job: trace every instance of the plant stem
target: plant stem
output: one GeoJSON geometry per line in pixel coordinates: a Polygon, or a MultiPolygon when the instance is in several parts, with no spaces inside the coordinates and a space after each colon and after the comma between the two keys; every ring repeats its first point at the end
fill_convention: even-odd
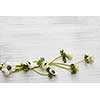
{"type": "Polygon", "coordinates": [[[62,68],[68,70],[70,70],[70,66],[69,68],[56,64],[52,63],[54,64],[51,64],[57,67],[62,68]]]}
{"type": "Polygon", "coordinates": [[[40,66],[34,66],[32,69],[40,68],[40,66]]]}
{"type": "Polygon", "coordinates": [[[48,76],[48,74],[44,73],[39,73],[41,72],[34,70],[36,69],[32,69],[33,71],[40,75],[44,76],[48,76]]]}
{"type": "Polygon", "coordinates": [[[74,64],[78,64],[83,62],[85,60],[82,60],[77,62],[74,64]]]}
{"type": "Polygon", "coordinates": [[[53,63],[50,64],[56,64],[65,66],[69,67],[68,66],[70,67],[70,65],[68,64],[57,62],[53,63]]]}
{"type": "Polygon", "coordinates": [[[49,62],[48,61],[48,65],[49,65],[61,57],[60,55],[56,57],[49,62]]]}
{"type": "Polygon", "coordinates": [[[9,74],[11,74],[22,71],[22,68],[18,68],[20,69],[17,69],[14,71],[9,74]]]}

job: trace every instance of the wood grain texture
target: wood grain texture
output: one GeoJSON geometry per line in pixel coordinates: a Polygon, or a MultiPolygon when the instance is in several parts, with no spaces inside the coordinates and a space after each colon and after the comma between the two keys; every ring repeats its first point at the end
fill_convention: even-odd
{"type": "Polygon", "coordinates": [[[54,57],[58,54],[60,49],[64,49],[68,52],[73,52],[74,58],[72,62],[79,61],[77,60],[81,59],[82,55],[86,53],[93,54],[95,57],[95,62],[93,65],[89,65],[87,66],[83,64],[80,64],[80,69],[79,73],[75,75],[71,75],[68,71],[61,69],[55,69],[59,72],[56,78],[50,80],[46,77],[40,76],[33,72],[32,71],[27,73],[22,72],[14,74],[9,77],[4,77],[0,71],[0,82],[44,82],[52,83],[59,82],[100,82],[100,54],[100,17],[78,17],[80,16],[73,17],[69,16],[69,17],[64,16],[60,17],[56,16],[52,17],[51,16],[45,17],[17,17],[12,17],[8,16],[10,17],[0,17],[0,56],[1,62],[8,61],[12,63],[16,63],[22,62],[28,59],[32,59],[30,60],[36,59],[40,57],[44,57],[48,60],[49,60],[54,57]]]}

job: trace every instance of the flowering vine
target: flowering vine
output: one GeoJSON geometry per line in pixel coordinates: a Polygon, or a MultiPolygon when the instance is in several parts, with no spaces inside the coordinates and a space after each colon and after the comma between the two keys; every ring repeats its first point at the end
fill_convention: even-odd
{"type": "Polygon", "coordinates": [[[25,63],[21,63],[16,65],[12,65],[7,62],[8,63],[4,63],[0,64],[0,70],[3,74],[4,73],[5,76],[8,76],[14,73],[22,71],[27,72],[31,70],[32,70],[36,73],[43,76],[49,76],[47,77],[52,78],[56,76],[56,72],[52,67],[52,66],[55,67],[53,66],[67,70],[72,74],[76,74],[79,70],[79,64],[83,62],[87,64],[92,64],[94,62],[93,57],[87,54],[84,55],[82,59],[82,60],[79,61],[75,63],[72,63],[68,64],[67,62],[68,60],[72,60],[73,56],[72,57],[72,53],[66,53],[63,49],[61,50],[60,51],[58,56],[54,58],[50,61],[47,62],[44,57],[42,57],[39,59],[35,61],[26,61],[25,63]],[[42,72],[38,71],[37,69],[41,69],[45,71],[42,72]],[[63,60],[59,62],[58,59],[59,59],[63,60]],[[43,73],[44,72],[46,73],[43,73]]]}

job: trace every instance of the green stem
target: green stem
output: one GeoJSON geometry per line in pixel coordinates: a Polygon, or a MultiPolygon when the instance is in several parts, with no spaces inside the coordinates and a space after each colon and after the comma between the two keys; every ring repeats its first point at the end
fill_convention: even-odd
{"type": "Polygon", "coordinates": [[[44,76],[48,76],[48,74],[44,73],[40,73],[40,72],[33,69],[32,68],[33,71],[40,75],[44,76]]]}
{"type": "Polygon", "coordinates": [[[70,67],[70,65],[68,64],[57,62],[53,63],[50,64],[56,64],[65,66],[69,67],[68,66],[70,67]]]}
{"type": "Polygon", "coordinates": [[[84,60],[82,60],[77,62],[74,64],[78,64],[84,62],[84,60]]]}
{"type": "Polygon", "coordinates": [[[70,66],[69,68],[56,64],[52,63],[54,64],[51,64],[57,67],[62,68],[68,70],[70,70],[70,66]]]}
{"type": "Polygon", "coordinates": [[[16,69],[13,73],[12,71],[11,74],[22,71],[22,68],[18,68],[20,69],[16,69]]]}
{"type": "Polygon", "coordinates": [[[40,68],[40,66],[34,66],[32,69],[40,68]]]}
{"type": "Polygon", "coordinates": [[[62,56],[58,56],[56,57],[49,62],[48,61],[48,65],[52,63],[61,57],[62,56]]]}

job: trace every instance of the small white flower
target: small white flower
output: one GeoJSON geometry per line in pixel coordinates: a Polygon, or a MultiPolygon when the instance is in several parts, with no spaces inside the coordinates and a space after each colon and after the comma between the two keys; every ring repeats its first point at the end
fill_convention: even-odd
{"type": "Polygon", "coordinates": [[[94,60],[93,56],[91,56],[86,54],[85,53],[84,58],[85,63],[90,64],[91,64],[95,61],[94,60]]]}
{"type": "Polygon", "coordinates": [[[49,72],[53,75],[57,75],[56,74],[54,70],[50,68],[49,72]]]}
{"type": "Polygon", "coordinates": [[[35,63],[28,61],[26,63],[30,69],[35,67],[36,66],[37,66],[35,63]]]}
{"type": "Polygon", "coordinates": [[[5,64],[2,64],[2,69],[1,70],[4,74],[4,75],[8,76],[10,73],[15,71],[16,67],[17,66],[11,66],[11,65],[7,63],[3,63],[5,64]]]}
{"type": "Polygon", "coordinates": [[[42,69],[46,70],[48,67],[47,63],[45,62],[43,62],[42,65],[42,69]]]}

